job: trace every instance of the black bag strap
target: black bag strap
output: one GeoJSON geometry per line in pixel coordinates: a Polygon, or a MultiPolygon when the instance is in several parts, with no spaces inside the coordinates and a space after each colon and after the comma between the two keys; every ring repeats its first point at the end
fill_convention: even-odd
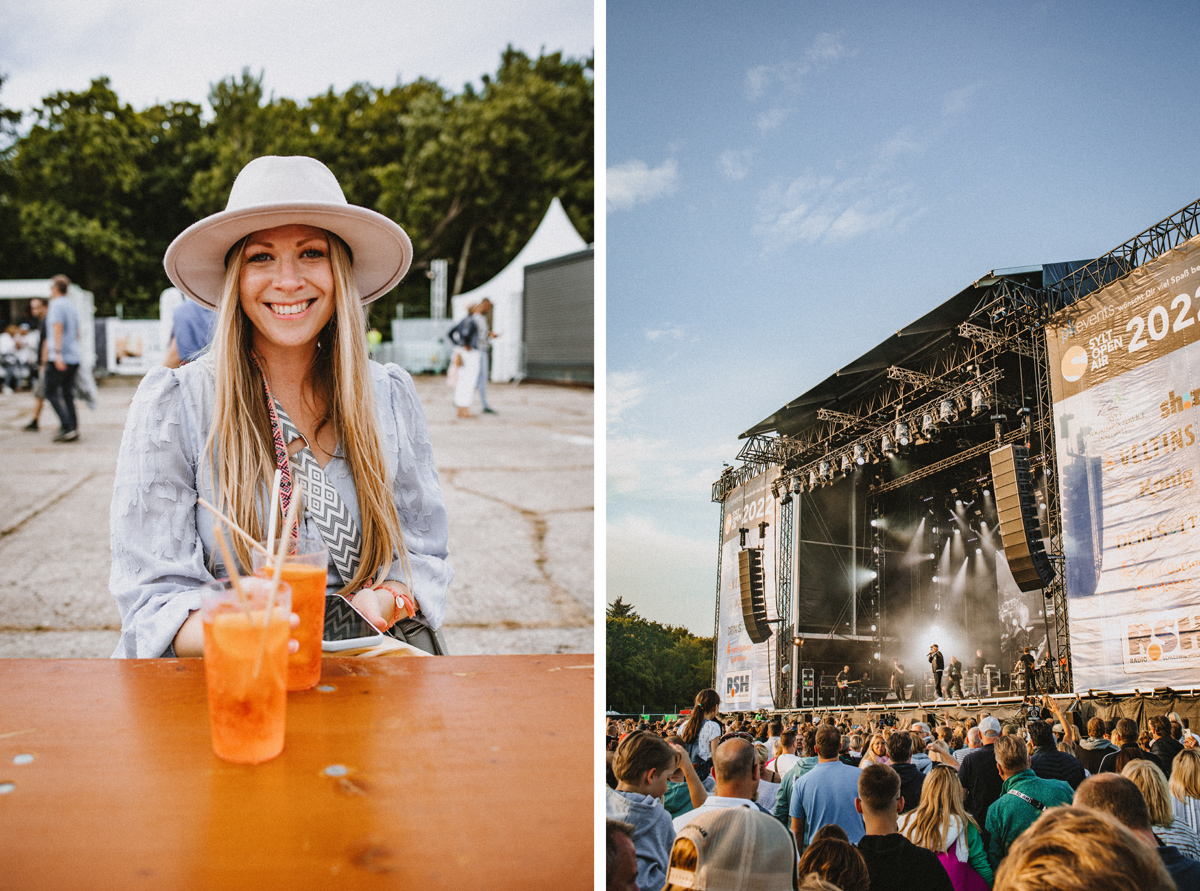
{"type": "Polygon", "coordinates": [[[1045,811],[1046,805],[1040,801],[1014,789],[1009,789],[1007,794],[1015,796],[1033,806],[1039,811],[1045,811]]]}

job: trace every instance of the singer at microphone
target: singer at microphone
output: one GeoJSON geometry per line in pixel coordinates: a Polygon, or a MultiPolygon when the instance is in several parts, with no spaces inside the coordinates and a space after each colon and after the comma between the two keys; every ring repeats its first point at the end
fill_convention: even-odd
{"type": "Polygon", "coordinates": [[[938,644],[933,644],[927,658],[933,671],[936,694],[936,699],[943,699],[942,686],[942,679],[944,668],[944,658],[939,649],[938,644]]]}

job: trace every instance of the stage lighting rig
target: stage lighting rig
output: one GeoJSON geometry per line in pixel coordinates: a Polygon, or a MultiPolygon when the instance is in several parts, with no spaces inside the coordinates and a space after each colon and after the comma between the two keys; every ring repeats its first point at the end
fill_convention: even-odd
{"type": "Polygon", "coordinates": [[[933,439],[937,432],[937,426],[934,420],[932,413],[925,413],[922,418],[921,427],[922,434],[929,440],[933,439]]]}
{"type": "Polygon", "coordinates": [[[819,477],[823,483],[832,481],[833,473],[831,462],[827,459],[823,459],[819,465],[819,477]]]}
{"type": "Polygon", "coordinates": [[[977,415],[990,409],[990,401],[986,392],[982,387],[976,386],[971,391],[971,400],[972,414],[977,415]]]}
{"type": "Polygon", "coordinates": [[[957,419],[957,412],[953,402],[949,399],[943,399],[939,406],[939,419],[941,424],[949,424],[954,423],[957,419]]]}
{"type": "Polygon", "coordinates": [[[881,437],[880,446],[881,452],[885,457],[890,458],[896,456],[896,450],[893,445],[893,439],[885,432],[881,437]]]}
{"type": "Polygon", "coordinates": [[[867,460],[866,448],[860,443],[853,446],[853,458],[855,463],[860,466],[864,465],[867,460]]]}
{"type": "Polygon", "coordinates": [[[909,425],[906,421],[898,420],[895,426],[895,438],[900,447],[908,446],[911,442],[911,438],[909,425]]]}
{"type": "Polygon", "coordinates": [[[847,477],[852,473],[854,465],[849,455],[843,454],[840,460],[840,468],[842,475],[847,477]]]}

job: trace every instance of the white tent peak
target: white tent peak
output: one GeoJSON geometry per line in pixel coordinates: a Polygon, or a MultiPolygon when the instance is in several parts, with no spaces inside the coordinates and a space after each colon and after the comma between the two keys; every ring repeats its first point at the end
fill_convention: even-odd
{"type": "Polygon", "coordinates": [[[493,328],[499,336],[492,342],[491,379],[495,381],[512,380],[519,376],[522,348],[524,270],[527,266],[584,250],[588,245],[571,222],[558,196],[552,199],[538,227],[525,245],[508,265],[485,284],[452,298],[452,314],[454,319],[462,319],[469,307],[487,297],[493,304],[493,328]]]}

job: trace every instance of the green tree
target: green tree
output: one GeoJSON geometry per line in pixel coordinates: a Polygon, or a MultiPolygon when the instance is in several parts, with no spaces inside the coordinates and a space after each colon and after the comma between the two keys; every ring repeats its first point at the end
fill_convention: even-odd
{"type": "Polygon", "coordinates": [[[129,106],[121,104],[106,78],[98,78],[84,93],[58,92],[45,99],[33,112],[35,122],[28,134],[17,143],[12,162],[20,237],[36,269],[29,272],[38,277],[64,272],[95,293],[98,313],[111,312],[115,304],[127,296],[136,299],[149,296],[144,284],[138,281],[137,270],[146,248],[132,228],[142,175],[141,170],[151,145],[147,123],[129,106]]]}
{"type": "Polygon", "coordinates": [[[623,712],[670,712],[676,708],[690,706],[699,690],[711,686],[712,668],[712,638],[697,638],[683,627],[663,625],[641,618],[631,605],[619,598],[606,609],[606,691],[608,707],[623,712]]]}

